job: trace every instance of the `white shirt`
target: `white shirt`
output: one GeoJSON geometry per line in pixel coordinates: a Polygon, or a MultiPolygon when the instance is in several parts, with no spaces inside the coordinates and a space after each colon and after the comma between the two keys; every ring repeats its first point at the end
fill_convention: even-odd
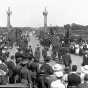
{"type": "Polygon", "coordinates": [[[51,83],[51,87],[49,88],[65,88],[65,86],[61,81],[59,78],[58,80],[54,81],[51,83]]]}
{"type": "Polygon", "coordinates": [[[64,82],[67,82],[68,80],[68,74],[64,74],[63,79],[64,82]]]}

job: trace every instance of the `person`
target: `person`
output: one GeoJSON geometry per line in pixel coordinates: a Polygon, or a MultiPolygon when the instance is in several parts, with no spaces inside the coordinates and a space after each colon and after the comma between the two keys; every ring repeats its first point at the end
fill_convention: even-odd
{"type": "Polygon", "coordinates": [[[70,72],[68,67],[64,69],[63,81],[66,85],[67,87],[68,81],[68,75],[70,72]]]}
{"type": "Polygon", "coordinates": [[[23,59],[21,58],[23,54],[23,50],[22,52],[21,48],[18,48],[18,52],[15,53],[16,62],[20,62],[18,61],[23,59]]]}
{"type": "Polygon", "coordinates": [[[7,65],[9,72],[8,71],[9,78],[9,83],[15,83],[15,75],[16,65],[14,61],[14,56],[11,56],[11,59],[5,63],[7,63],[7,65]]]}
{"type": "Polygon", "coordinates": [[[35,59],[39,62],[40,58],[40,48],[39,43],[35,49],[35,51],[34,55],[35,59]]]}
{"type": "Polygon", "coordinates": [[[67,88],[71,88],[75,87],[75,88],[81,83],[81,79],[79,75],[78,75],[76,71],[77,71],[77,67],[78,66],[74,65],[72,67],[72,72],[70,72],[70,74],[68,76],[68,83],[67,88]]]}
{"type": "Polygon", "coordinates": [[[62,58],[63,58],[63,64],[66,66],[64,67],[68,67],[71,68],[71,64],[72,62],[71,57],[69,53],[69,50],[66,50],[65,56],[64,54],[62,58]]]}
{"type": "Polygon", "coordinates": [[[85,74],[84,79],[84,83],[79,84],[78,88],[88,88],[88,74],[85,74]]]}
{"type": "Polygon", "coordinates": [[[45,60],[47,56],[47,48],[45,46],[42,50],[42,55],[44,59],[45,60]]]}
{"type": "Polygon", "coordinates": [[[31,74],[27,67],[27,65],[28,61],[22,61],[21,66],[22,64],[22,67],[20,73],[21,83],[28,84],[32,83],[31,82],[31,74]]]}
{"type": "Polygon", "coordinates": [[[50,57],[47,57],[46,61],[44,62],[40,68],[40,72],[38,78],[38,87],[41,88],[45,88],[49,87],[48,82],[48,80],[46,79],[49,75],[53,74],[53,70],[52,67],[48,64],[50,60],[50,57]]]}
{"type": "Polygon", "coordinates": [[[29,54],[32,54],[33,56],[33,51],[31,46],[30,44],[28,48],[29,54]]]}
{"type": "Polygon", "coordinates": [[[37,86],[38,85],[37,82],[37,76],[39,72],[39,64],[35,58],[34,61],[33,60],[31,64],[29,61],[28,66],[28,68],[31,72],[31,77],[33,86],[37,86]]]}
{"type": "Polygon", "coordinates": [[[5,64],[3,60],[4,59],[0,60],[0,85],[6,85],[8,82],[8,75],[7,77],[8,72],[8,68],[6,64],[5,64]]]}
{"type": "Polygon", "coordinates": [[[88,51],[85,51],[85,54],[83,56],[83,61],[82,66],[88,65],[88,51]]]}
{"type": "Polygon", "coordinates": [[[65,88],[65,86],[62,81],[63,73],[62,66],[58,64],[54,65],[54,74],[56,78],[56,79],[51,82],[50,87],[51,88],[65,88]]]}

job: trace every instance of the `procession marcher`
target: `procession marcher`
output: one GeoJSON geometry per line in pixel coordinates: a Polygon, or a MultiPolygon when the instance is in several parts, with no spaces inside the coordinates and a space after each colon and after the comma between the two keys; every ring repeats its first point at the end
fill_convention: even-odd
{"type": "Polygon", "coordinates": [[[80,48],[79,55],[82,56],[83,54],[83,50],[84,52],[83,47],[83,46],[84,45],[80,44],[80,48]]]}
{"type": "Polygon", "coordinates": [[[21,62],[22,58],[21,57],[23,56],[23,52],[21,48],[18,48],[18,52],[15,53],[15,58],[17,63],[18,63],[20,59],[21,62]]]}
{"type": "Polygon", "coordinates": [[[47,48],[45,46],[42,50],[42,55],[44,59],[45,60],[47,56],[47,48]]]}
{"type": "Polygon", "coordinates": [[[15,56],[16,60],[16,68],[15,79],[15,83],[20,83],[20,72],[22,68],[21,64],[22,58],[23,60],[23,56],[19,54],[15,56]]]}
{"type": "Polygon", "coordinates": [[[79,44],[76,43],[75,46],[75,54],[79,55],[79,49],[80,51],[79,44]]]}
{"type": "Polygon", "coordinates": [[[38,83],[38,87],[41,88],[49,88],[48,80],[45,78],[47,77],[52,74],[53,74],[53,70],[51,66],[48,64],[50,60],[50,56],[49,58],[48,56],[46,60],[40,68],[40,73],[38,79],[39,80],[38,83]]]}
{"type": "Polygon", "coordinates": [[[11,56],[11,59],[5,63],[7,63],[8,71],[9,69],[8,73],[9,79],[9,83],[15,83],[15,75],[16,67],[16,63],[14,61],[14,56],[11,56]]]}
{"type": "Polygon", "coordinates": [[[28,70],[27,65],[28,61],[22,61],[21,66],[22,64],[22,67],[20,73],[21,83],[27,84],[27,85],[31,83],[31,72],[28,70]]]}
{"type": "Polygon", "coordinates": [[[88,65],[88,51],[85,51],[85,55],[84,53],[83,58],[82,66],[88,65]]]}
{"type": "Polygon", "coordinates": [[[74,54],[75,52],[75,46],[74,42],[71,42],[70,47],[70,53],[74,54]]]}
{"type": "Polygon", "coordinates": [[[0,60],[0,85],[4,85],[8,83],[8,75],[7,77],[8,72],[8,68],[6,64],[5,64],[3,60],[4,59],[0,60]]]}
{"type": "Polygon", "coordinates": [[[65,84],[64,86],[62,79],[63,75],[63,69],[61,65],[57,64],[55,65],[54,65],[53,69],[54,67],[54,74],[56,78],[57,79],[54,79],[51,83],[50,88],[65,88],[65,84]]]}
{"type": "Polygon", "coordinates": [[[68,51],[67,49],[65,55],[63,55],[63,64],[66,66],[64,67],[68,67],[71,68],[71,64],[72,62],[71,57],[69,53],[69,49],[68,51]]]}
{"type": "Polygon", "coordinates": [[[67,87],[68,81],[68,76],[70,72],[68,67],[64,69],[63,81],[66,85],[67,87]]]}
{"type": "Polygon", "coordinates": [[[72,87],[77,88],[77,86],[81,83],[81,79],[77,72],[76,73],[77,69],[77,67],[78,66],[74,65],[72,66],[72,70],[68,76],[68,83],[67,88],[74,88],[72,87]]]}
{"type": "Polygon", "coordinates": [[[37,46],[35,49],[34,55],[35,59],[39,62],[40,58],[40,47],[38,43],[37,46]]]}
{"type": "Polygon", "coordinates": [[[31,77],[33,86],[37,86],[38,85],[37,81],[37,77],[39,72],[39,64],[36,60],[35,58],[34,60],[31,64],[29,61],[28,65],[28,69],[31,70],[31,77]]]}
{"type": "Polygon", "coordinates": [[[33,51],[31,46],[30,44],[25,53],[25,57],[26,55],[29,61],[30,61],[34,58],[33,53],[33,51]]]}
{"type": "Polygon", "coordinates": [[[84,79],[84,83],[78,84],[80,85],[76,88],[88,88],[88,74],[85,74],[84,79]]]}
{"type": "Polygon", "coordinates": [[[30,55],[31,53],[33,56],[33,51],[31,45],[28,47],[28,51],[30,55]]]}

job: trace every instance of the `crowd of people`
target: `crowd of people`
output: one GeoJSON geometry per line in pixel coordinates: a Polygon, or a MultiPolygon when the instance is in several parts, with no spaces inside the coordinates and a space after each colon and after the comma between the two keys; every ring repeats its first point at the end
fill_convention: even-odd
{"type": "Polygon", "coordinates": [[[88,84],[88,50],[88,43],[86,42],[76,43],[78,42],[71,42],[70,46],[67,48],[60,47],[60,48],[56,54],[53,48],[52,50],[52,46],[48,47],[43,47],[42,52],[43,62],[40,62],[41,56],[41,50],[39,43],[36,47],[34,52],[32,49],[32,46],[30,45],[24,49],[20,47],[17,48],[17,53],[16,51],[15,55],[10,55],[10,52],[8,52],[8,48],[6,51],[5,47],[0,49],[0,85],[12,84],[19,83],[25,84],[30,87],[33,88],[87,88],[88,84]],[[79,72],[78,73],[77,67],[79,66],[75,65],[72,65],[72,62],[70,54],[71,53],[79,55],[83,55],[83,62],[81,67],[81,71],[79,72]],[[50,64],[50,63],[54,61],[54,64],[50,64]]]}
{"type": "Polygon", "coordinates": [[[73,43],[72,41],[70,45],[71,53],[81,55],[82,56],[84,52],[84,51],[88,50],[88,42],[86,41],[76,42],[78,41],[73,41],[73,43]]]}

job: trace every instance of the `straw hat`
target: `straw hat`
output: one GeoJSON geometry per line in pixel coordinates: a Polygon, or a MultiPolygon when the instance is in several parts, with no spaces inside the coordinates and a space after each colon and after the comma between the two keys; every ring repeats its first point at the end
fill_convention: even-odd
{"type": "Polygon", "coordinates": [[[60,64],[56,64],[53,66],[54,74],[56,77],[62,77],[63,75],[63,68],[60,64]]]}
{"type": "Polygon", "coordinates": [[[63,69],[62,65],[58,64],[56,64],[52,67],[54,71],[63,71],[63,69]]]}
{"type": "Polygon", "coordinates": [[[63,76],[63,72],[61,71],[57,72],[54,72],[54,75],[57,77],[62,77],[63,76]]]}
{"type": "Polygon", "coordinates": [[[88,73],[88,65],[84,65],[86,66],[81,67],[81,72],[84,73],[88,73]]]}

